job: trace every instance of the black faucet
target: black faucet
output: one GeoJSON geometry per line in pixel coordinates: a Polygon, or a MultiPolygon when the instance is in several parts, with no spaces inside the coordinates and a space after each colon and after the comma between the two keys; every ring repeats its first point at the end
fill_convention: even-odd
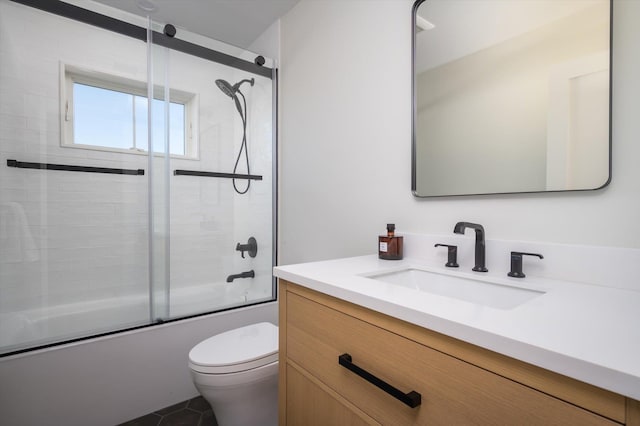
{"type": "Polygon", "coordinates": [[[475,243],[475,266],[471,269],[474,271],[483,272],[487,272],[488,270],[485,265],[485,233],[482,225],[468,222],[458,222],[455,226],[453,232],[457,234],[464,234],[466,228],[474,229],[476,234],[475,243]]]}
{"type": "Polygon", "coordinates": [[[254,278],[255,274],[254,270],[250,270],[250,271],[243,272],[239,274],[234,274],[230,275],[226,278],[226,282],[231,282],[235,279],[240,278],[254,278]]]}

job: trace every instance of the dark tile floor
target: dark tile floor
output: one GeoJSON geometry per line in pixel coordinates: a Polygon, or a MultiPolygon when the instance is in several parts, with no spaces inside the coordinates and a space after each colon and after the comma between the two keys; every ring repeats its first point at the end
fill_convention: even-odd
{"type": "Polygon", "coordinates": [[[162,409],[130,421],[129,421],[118,426],[217,426],[216,420],[210,405],[202,396],[197,397],[162,409]]]}

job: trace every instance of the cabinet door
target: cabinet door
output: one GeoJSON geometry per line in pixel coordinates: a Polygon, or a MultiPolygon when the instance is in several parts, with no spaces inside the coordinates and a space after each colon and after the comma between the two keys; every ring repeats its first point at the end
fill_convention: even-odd
{"type": "Polygon", "coordinates": [[[289,359],[381,424],[388,425],[519,424],[536,425],[614,425],[609,420],[448,355],[301,296],[289,292],[286,297],[286,352],[289,359]],[[422,405],[412,409],[338,363],[338,356],[347,352],[358,366],[404,392],[415,391],[422,395],[422,405]]]}
{"type": "Polygon", "coordinates": [[[287,424],[293,426],[328,426],[333,425],[352,426],[380,425],[356,409],[349,408],[331,395],[318,384],[294,367],[287,363],[287,380],[286,384],[287,400],[287,424]]]}

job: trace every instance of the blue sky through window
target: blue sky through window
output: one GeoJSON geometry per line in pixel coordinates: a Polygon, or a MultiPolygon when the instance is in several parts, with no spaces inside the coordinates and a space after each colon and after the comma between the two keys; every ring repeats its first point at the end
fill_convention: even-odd
{"type": "MultiPolygon", "coordinates": [[[[147,98],[142,96],[82,84],[74,82],[73,105],[74,143],[86,145],[122,149],[138,148],[146,151],[148,147],[147,133],[147,98]]],[[[177,103],[169,103],[169,150],[171,154],[180,155],[185,155],[185,106],[177,103]]],[[[164,152],[164,102],[154,98],[152,106],[152,131],[155,152],[164,152]]]]}

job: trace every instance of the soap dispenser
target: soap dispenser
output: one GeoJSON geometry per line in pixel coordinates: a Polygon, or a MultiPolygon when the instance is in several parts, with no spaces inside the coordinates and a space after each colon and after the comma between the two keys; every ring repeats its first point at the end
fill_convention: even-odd
{"type": "Polygon", "coordinates": [[[387,260],[399,260],[403,258],[403,236],[395,236],[395,224],[387,224],[387,236],[379,236],[379,258],[387,260]]]}

